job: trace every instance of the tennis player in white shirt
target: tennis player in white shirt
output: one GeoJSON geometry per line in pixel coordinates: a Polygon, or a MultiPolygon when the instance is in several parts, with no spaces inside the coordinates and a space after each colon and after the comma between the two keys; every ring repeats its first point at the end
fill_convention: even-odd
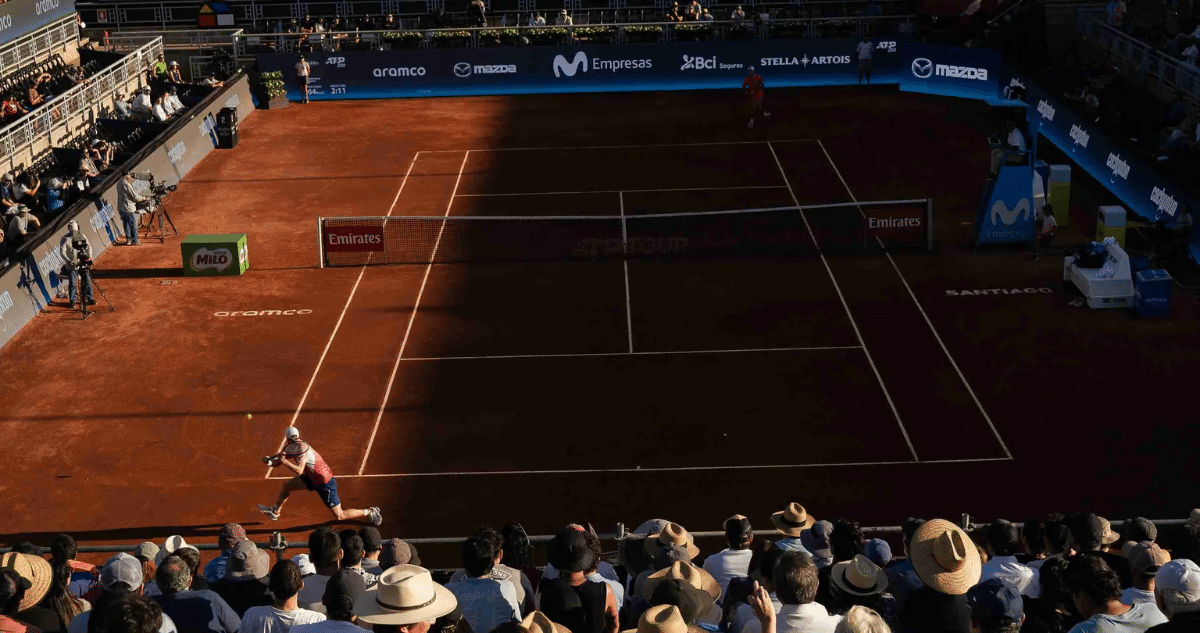
{"type": "Polygon", "coordinates": [[[297,64],[295,65],[297,80],[302,89],[302,103],[309,103],[308,84],[310,71],[310,67],[302,54],[297,64]]]}

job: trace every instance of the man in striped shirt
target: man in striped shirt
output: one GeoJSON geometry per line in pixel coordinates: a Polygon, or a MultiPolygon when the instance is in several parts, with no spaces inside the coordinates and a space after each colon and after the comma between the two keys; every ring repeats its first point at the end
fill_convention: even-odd
{"type": "Polygon", "coordinates": [[[379,508],[373,507],[366,510],[356,509],[343,510],[337,491],[337,482],[329,466],[315,450],[300,438],[299,430],[290,426],[285,433],[285,446],[282,452],[269,458],[265,458],[272,467],[284,466],[298,475],[284,482],[275,505],[271,506],[258,505],[258,510],[273,520],[278,520],[283,505],[291,493],[305,489],[316,492],[338,521],[362,518],[368,518],[373,525],[380,525],[382,520],[379,508]]]}

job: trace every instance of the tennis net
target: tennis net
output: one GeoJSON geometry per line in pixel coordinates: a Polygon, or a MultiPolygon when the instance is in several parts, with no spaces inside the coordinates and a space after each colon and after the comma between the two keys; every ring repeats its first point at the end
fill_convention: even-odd
{"type": "Polygon", "coordinates": [[[594,216],[459,216],[319,217],[322,266],[339,266],[520,261],[568,261],[737,257],[790,257],[884,246],[931,248],[932,200],[915,199],[715,211],[594,216]]]}

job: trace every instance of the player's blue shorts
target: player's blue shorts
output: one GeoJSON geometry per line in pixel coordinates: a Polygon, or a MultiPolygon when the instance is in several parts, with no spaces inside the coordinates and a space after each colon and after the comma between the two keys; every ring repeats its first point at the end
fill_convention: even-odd
{"type": "Polygon", "coordinates": [[[331,478],[329,482],[325,484],[316,484],[305,474],[300,476],[304,482],[308,490],[317,492],[322,501],[331,509],[341,504],[338,495],[336,478],[331,478]]]}

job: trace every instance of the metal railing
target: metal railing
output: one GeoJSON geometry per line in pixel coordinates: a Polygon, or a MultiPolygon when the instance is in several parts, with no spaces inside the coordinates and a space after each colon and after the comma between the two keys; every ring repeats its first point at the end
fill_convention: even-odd
{"type": "Polygon", "coordinates": [[[199,49],[229,47],[235,36],[242,33],[242,28],[230,28],[226,29],[188,29],[168,30],[158,29],[136,30],[125,30],[110,34],[108,41],[108,49],[122,51],[136,49],[140,44],[154,37],[161,37],[165,48],[178,47],[192,49],[199,49]]]}
{"type": "Polygon", "coordinates": [[[70,16],[30,32],[0,47],[0,77],[8,76],[32,64],[46,60],[55,54],[66,51],[69,47],[77,45],[79,37],[77,24],[74,16],[70,16]]]}
{"type": "Polygon", "coordinates": [[[1076,29],[1096,45],[1112,54],[1114,62],[1139,76],[1149,86],[1162,91],[1181,91],[1189,101],[1200,102],[1200,69],[1186,61],[1174,58],[1135,38],[1105,23],[1106,14],[1103,10],[1081,9],[1076,13],[1076,29]]]}
{"type": "Polygon", "coordinates": [[[115,93],[120,90],[127,94],[140,85],[148,68],[162,51],[162,40],[157,37],[145,43],[121,60],[103,69],[81,84],[43,104],[31,113],[0,130],[0,164],[9,170],[21,163],[29,163],[42,153],[69,140],[95,120],[95,108],[111,103],[115,93]]]}
{"type": "Polygon", "coordinates": [[[387,45],[415,44],[421,48],[431,48],[439,41],[454,41],[455,45],[474,47],[517,43],[522,38],[527,38],[531,44],[587,41],[591,42],[626,43],[633,41],[669,42],[696,39],[722,40],[737,36],[767,39],[774,37],[803,38],[893,35],[902,36],[912,32],[915,15],[847,18],[784,18],[755,25],[754,20],[732,21],[579,24],[568,26],[511,26],[355,32],[327,32],[318,38],[311,34],[279,33],[240,33],[234,36],[234,51],[239,57],[262,52],[291,53],[310,50],[330,52],[351,49],[380,49],[387,45]]]}

